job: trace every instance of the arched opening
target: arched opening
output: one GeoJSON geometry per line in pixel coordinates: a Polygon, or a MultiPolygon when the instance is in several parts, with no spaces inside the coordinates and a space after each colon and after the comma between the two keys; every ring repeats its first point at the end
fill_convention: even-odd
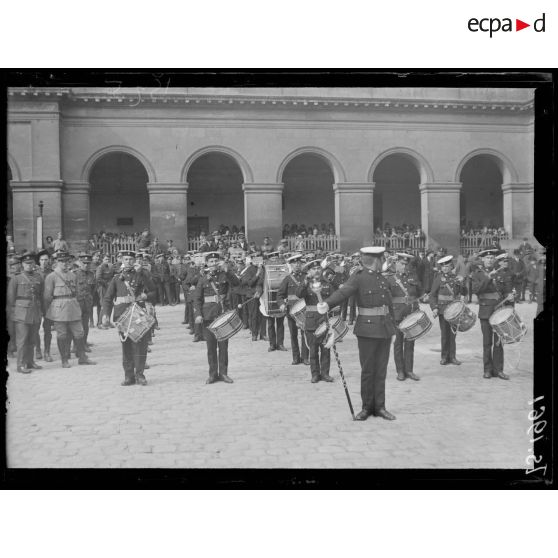
{"type": "Polygon", "coordinates": [[[476,155],[466,162],[461,171],[459,179],[462,184],[460,195],[460,219],[461,229],[467,231],[486,228],[493,228],[503,227],[503,195],[502,188],[503,178],[499,162],[493,155],[476,155]]]}
{"type": "Polygon", "coordinates": [[[374,209],[373,222],[375,231],[395,228],[400,229],[408,228],[415,230],[421,227],[421,203],[419,186],[421,179],[417,162],[409,156],[402,154],[392,154],[387,156],[379,163],[374,171],[372,179],[375,184],[374,195],[374,209]]]}
{"type": "Polygon", "coordinates": [[[89,182],[91,187],[90,196],[90,233],[97,233],[101,231],[130,233],[141,231],[145,228],[149,228],[150,217],[149,210],[149,197],[147,189],[148,175],[142,163],[135,156],[121,152],[112,152],[102,156],[94,163],[89,176],[89,182]]]}
{"type": "Polygon", "coordinates": [[[303,225],[308,235],[312,233],[313,226],[317,226],[321,235],[325,226],[326,233],[336,233],[335,226],[335,203],[333,186],[334,182],[334,174],[330,163],[323,156],[311,153],[305,153],[296,156],[286,164],[281,179],[284,185],[283,198],[283,227],[286,235],[287,224],[289,233],[295,224],[299,230],[303,225]],[[329,231],[332,226],[334,231],[329,231]]]}
{"type": "Polygon", "coordinates": [[[13,175],[11,169],[9,165],[7,165],[7,182],[6,187],[7,197],[6,204],[7,214],[6,231],[6,235],[13,237],[13,195],[12,191],[11,180],[13,180],[13,175]]]}
{"type": "Polygon", "coordinates": [[[211,152],[202,155],[190,165],[186,179],[188,183],[188,236],[198,237],[201,231],[209,233],[224,226],[232,233],[244,227],[244,197],[242,186],[244,179],[239,165],[232,157],[226,154],[217,152],[211,152]]]}

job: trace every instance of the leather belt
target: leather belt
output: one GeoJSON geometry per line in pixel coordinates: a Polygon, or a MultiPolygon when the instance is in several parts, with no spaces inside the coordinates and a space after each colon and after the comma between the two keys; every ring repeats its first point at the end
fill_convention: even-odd
{"type": "Polygon", "coordinates": [[[317,305],[307,305],[306,308],[307,311],[312,311],[317,312],[317,305]]]}
{"type": "Polygon", "coordinates": [[[391,301],[395,304],[412,304],[418,300],[416,297],[393,297],[391,301]]]}
{"type": "Polygon", "coordinates": [[[218,299],[216,295],[212,295],[214,296],[205,296],[204,299],[204,303],[217,303],[218,301],[218,299]]]}
{"type": "Polygon", "coordinates": [[[500,298],[500,294],[497,292],[492,292],[490,293],[483,293],[478,295],[478,298],[482,300],[483,299],[493,299],[497,300],[500,298]]]}
{"type": "Polygon", "coordinates": [[[389,307],[385,306],[368,308],[358,307],[358,311],[359,315],[368,316],[376,316],[387,315],[389,312],[389,307]]]}
{"type": "Polygon", "coordinates": [[[53,296],[53,299],[71,299],[75,298],[75,295],[57,295],[53,296]]]}
{"type": "Polygon", "coordinates": [[[449,301],[454,301],[455,299],[455,297],[454,296],[446,295],[438,295],[438,300],[449,301]]]}
{"type": "Polygon", "coordinates": [[[116,297],[115,302],[115,304],[123,304],[130,303],[135,301],[135,298],[130,295],[126,295],[128,296],[124,296],[116,297]]]}

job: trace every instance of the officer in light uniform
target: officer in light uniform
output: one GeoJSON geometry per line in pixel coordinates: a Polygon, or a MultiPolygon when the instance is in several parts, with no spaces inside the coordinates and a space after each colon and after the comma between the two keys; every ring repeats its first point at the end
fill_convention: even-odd
{"type": "Polygon", "coordinates": [[[440,326],[441,338],[441,356],[440,365],[446,365],[448,364],[459,365],[462,363],[456,358],[456,334],[452,329],[451,325],[444,317],[444,312],[448,305],[457,300],[467,293],[464,277],[455,275],[452,271],[453,269],[453,256],[449,255],[441,258],[437,261],[440,271],[434,278],[429,296],[429,303],[433,312],[434,318],[438,317],[440,326]]]}
{"type": "Polygon", "coordinates": [[[78,268],[74,273],[76,277],[77,293],[77,299],[80,305],[82,316],[82,324],[84,332],[85,351],[90,353],[90,348],[88,342],[89,325],[93,312],[93,300],[95,289],[95,277],[89,266],[92,260],[92,255],[85,253],[80,253],[77,262],[78,268]]]}
{"type": "Polygon", "coordinates": [[[393,421],[396,417],[385,409],[385,383],[389,358],[391,339],[396,331],[392,301],[388,282],[381,273],[385,248],[371,246],[361,248],[361,267],[335,292],[322,303],[318,305],[318,312],[325,314],[330,308],[338,305],[343,301],[354,295],[358,306],[358,316],[353,332],[357,336],[361,369],[361,385],[362,411],[356,416],[356,420],[365,420],[372,415],[393,421]]]}
{"type": "MultiPolygon", "coordinates": [[[[407,316],[420,308],[418,300],[423,294],[421,284],[415,272],[408,269],[409,262],[413,259],[413,255],[405,253],[396,253],[395,272],[386,275],[391,292],[396,326],[407,316]]],[[[416,381],[420,379],[413,371],[415,341],[406,340],[402,331],[397,327],[394,344],[394,360],[396,365],[397,379],[403,381],[408,378],[416,381]]]]}
{"type": "Polygon", "coordinates": [[[15,324],[15,328],[17,352],[17,372],[27,374],[33,369],[41,369],[42,367],[36,364],[33,359],[33,352],[35,340],[41,323],[42,315],[42,299],[44,284],[41,275],[34,270],[36,265],[36,255],[31,252],[26,252],[21,259],[23,271],[15,275],[9,283],[7,298],[8,307],[13,307],[12,317],[15,324]]]}

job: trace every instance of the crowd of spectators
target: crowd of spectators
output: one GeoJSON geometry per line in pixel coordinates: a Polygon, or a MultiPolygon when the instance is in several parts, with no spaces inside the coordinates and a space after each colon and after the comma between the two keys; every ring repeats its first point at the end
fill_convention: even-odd
{"type": "Polygon", "coordinates": [[[300,236],[305,237],[312,236],[314,237],[335,235],[336,233],[334,224],[330,222],[327,226],[325,223],[304,226],[306,225],[290,224],[292,225],[286,224],[283,227],[282,234],[283,238],[300,236]]]}
{"type": "Polygon", "coordinates": [[[408,239],[413,238],[420,239],[424,239],[425,235],[421,228],[413,224],[392,225],[387,221],[382,229],[380,226],[375,229],[375,236],[378,237],[389,238],[408,239]]]}

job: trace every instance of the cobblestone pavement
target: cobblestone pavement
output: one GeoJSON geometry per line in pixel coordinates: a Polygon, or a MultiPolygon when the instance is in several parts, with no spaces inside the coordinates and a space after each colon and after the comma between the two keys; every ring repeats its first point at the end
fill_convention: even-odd
{"type": "MultiPolygon", "coordinates": [[[[91,330],[90,339],[94,346],[90,357],[98,362],[98,366],[78,366],[75,359],[71,369],[61,369],[54,340],[54,363],[39,362],[45,367],[28,375],[10,373],[8,383],[7,448],[9,468],[59,467],[270,468],[524,468],[528,446],[528,402],[532,397],[533,350],[532,327],[536,304],[523,304],[516,307],[530,330],[520,345],[506,346],[506,369],[512,380],[482,379],[482,338],[478,322],[468,333],[458,334],[457,355],[464,363],[460,366],[440,366],[438,322],[415,347],[415,371],[422,381],[397,381],[391,351],[387,385],[387,408],[398,417],[391,422],[372,417],[365,422],[352,422],[333,354],[332,369],[336,382],[311,384],[309,366],[291,366],[291,352],[267,352],[267,342],[252,342],[247,330],[243,330],[229,342],[229,373],[236,383],[205,385],[207,370],[205,343],[194,343],[182,322],[183,306],[158,308],[160,328],[148,359],[147,386],[120,387],[123,378],[120,343],[115,330],[91,330]]],[[[338,347],[355,410],[360,410],[360,373],[356,340],[351,331],[338,347]]],[[[15,371],[14,359],[9,360],[9,372],[15,371]]]]}

